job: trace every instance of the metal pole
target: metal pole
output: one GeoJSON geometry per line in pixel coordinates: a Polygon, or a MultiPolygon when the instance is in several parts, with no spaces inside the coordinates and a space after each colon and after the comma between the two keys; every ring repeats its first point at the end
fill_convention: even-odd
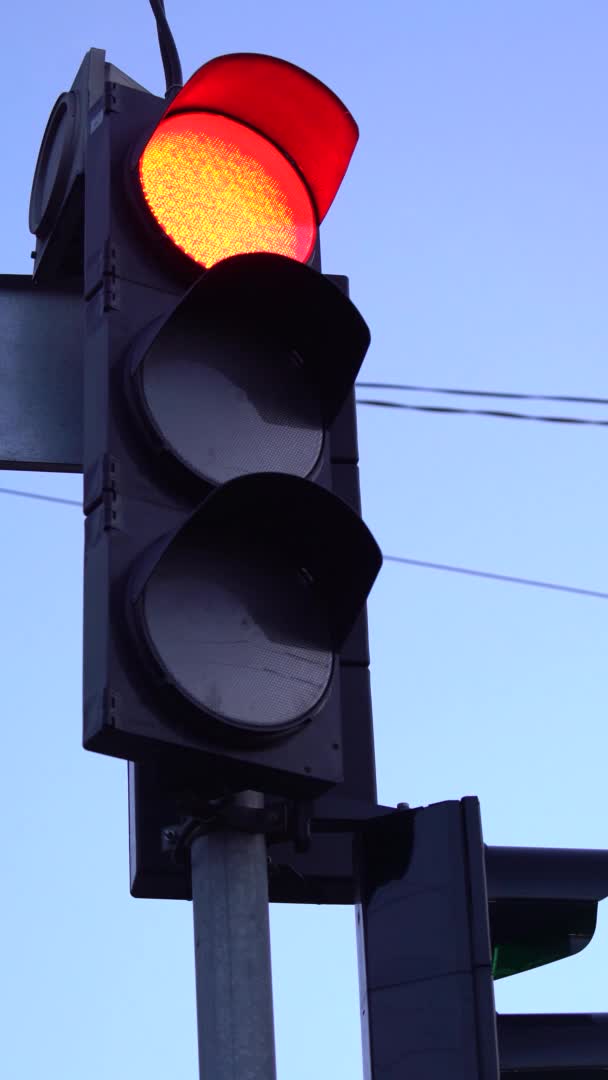
{"type": "MultiPolygon", "coordinates": [[[[199,1062],[200,1080],[276,1080],[268,899],[266,844],[264,835],[252,835],[228,829],[195,838],[192,844],[191,853],[199,1062]]],[[[234,798],[238,805],[256,808],[263,807],[263,796],[253,792],[242,792],[234,798]]]]}

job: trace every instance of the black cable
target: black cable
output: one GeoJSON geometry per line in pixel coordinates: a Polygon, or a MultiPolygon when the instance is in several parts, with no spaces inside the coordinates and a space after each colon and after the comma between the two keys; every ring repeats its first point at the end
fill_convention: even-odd
{"type": "Polygon", "coordinates": [[[55,503],[82,507],[82,502],[80,501],[51,496],[15,489],[1,487],[0,494],[16,495],[17,496],[55,503]]]}
{"type": "Polygon", "coordinates": [[[568,395],[536,394],[496,391],[430,387],[426,386],[380,382],[357,381],[356,386],[371,389],[387,389],[408,392],[453,395],[489,398],[487,397],[517,400],[538,400],[597,405],[608,405],[608,399],[591,397],[568,395]]]}
{"type": "Polygon", "coordinates": [[[552,416],[543,416],[499,410],[488,410],[426,405],[418,405],[396,402],[356,398],[357,405],[364,405],[413,411],[448,414],[483,416],[504,419],[512,419],[564,424],[598,426],[608,426],[608,420],[604,419],[600,420],[574,417],[552,416]]]}
{"type": "Polygon", "coordinates": [[[166,15],[164,5],[164,0],[149,0],[156,21],[158,37],[166,84],[165,98],[173,96],[175,91],[181,88],[183,84],[182,70],[178,52],[166,15]]]}
{"type": "Polygon", "coordinates": [[[446,564],[436,563],[404,557],[384,555],[383,560],[410,565],[495,580],[516,584],[577,594],[595,598],[608,599],[608,593],[600,591],[537,580],[483,571],[446,564]]]}
{"type": "MultiPolygon", "coordinates": [[[[412,558],[389,555],[383,555],[384,560],[414,566],[463,574],[482,578],[582,595],[595,598],[608,599],[608,593],[571,586],[477,570],[469,568],[418,560],[412,558]]],[[[0,494],[7,494],[36,499],[49,502],[82,507],[82,503],[77,500],[66,499],[10,488],[0,488],[0,494]]]]}

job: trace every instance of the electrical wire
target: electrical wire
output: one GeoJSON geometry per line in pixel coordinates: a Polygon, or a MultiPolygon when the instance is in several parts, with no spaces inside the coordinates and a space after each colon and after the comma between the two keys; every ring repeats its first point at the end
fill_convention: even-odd
{"type": "MultiPolygon", "coordinates": [[[[608,593],[605,592],[533,579],[519,577],[447,564],[425,561],[402,556],[388,555],[384,554],[383,560],[428,569],[443,571],[527,586],[581,595],[593,598],[608,599],[608,593]]],[[[57,503],[82,508],[82,503],[77,500],[66,499],[32,492],[9,488],[0,488],[0,494],[4,494],[35,499],[52,503],[57,503]]]]}
{"type": "Polygon", "coordinates": [[[445,406],[420,405],[390,401],[356,398],[357,405],[373,406],[396,409],[443,414],[482,416],[503,419],[514,419],[559,424],[598,426],[608,426],[608,419],[597,419],[557,416],[535,415],[509,411],[462,408],[445,406]]]}
{"type": "Polygon", "coordinates": [[[608,599],[608,593],[596,590],[592,590],[579,587],[508,575],[439,563],[430,562],[401,556],[383,555],[383,560],[429,569],[444,571],[505,582],[508,583],[582,595],[594,598],[608,599]]]}
{"type": "Polygon", "coordinates": [[[369,389],[383,389],[417,393],[424,393],[518,400],[534,400],[597,405],[608,405],[608,398],[603,398],[570,395],[536,394],[482,390],[472,390],[456,388],[444,388],[405,384],[381,382],[357,381],[356,386],[369,389]]]}
{"type": "Polygon", "coordinates": [[[0,487],[0,494],[18,496],[53,503],[82,507],[82,502],[75,500],[62,498],[26,491],[10,488],[0,487]]]}
{"type": "Polygon", "coordinates": [[[156,21],[159,44],[165,77],[166,85],[165,97],[170,98],[183,86],[182,70],[178,52],[167,18],[164,5],[164,0],[149,0],[156,21]]]}

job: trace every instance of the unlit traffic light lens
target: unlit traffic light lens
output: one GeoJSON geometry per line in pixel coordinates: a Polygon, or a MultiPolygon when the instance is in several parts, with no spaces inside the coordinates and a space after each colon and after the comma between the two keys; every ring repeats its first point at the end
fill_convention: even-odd
{"type": "Polygon", "coordinates": [[[295,169],[275,145],[248,127],[222,115],[202,112],[173,114],[161,121],[148,142],[139,161],[139,176],[145,199],[158,224],[180,249],[202,266],[208,267],[225,258],[239,253],[270,252],[284,255],[303,263],[310,258],[316,240],[316,216],[307,188],[295,169]]]}
{"type": "Polygon", "coordinates": [[[297,725],[309,716],[321,700],[330,682],[334,658],[327,623],[327,613],[311,578],[276,550],[248,545],[245,533],[235,542],[224,534],[201,544],[195,532],[188,531],[168,546],[144,587],[140,612],[148,642],[168,679],[192,703],[223,722],[253,731],[280,732],[297,725]]]}
{"type": "Polygon", "coordinates": [[[295,353],[279,344],[241,340],[234,332],[203,330],[184,319],[170,323],[145,356],[139,371],[140,391],[144,407],[163,444],[193,472],[216,485],[243,474],[276,470],[305,478],[312,473],[323,447],[324,433],[318,391],[295,353]]]}

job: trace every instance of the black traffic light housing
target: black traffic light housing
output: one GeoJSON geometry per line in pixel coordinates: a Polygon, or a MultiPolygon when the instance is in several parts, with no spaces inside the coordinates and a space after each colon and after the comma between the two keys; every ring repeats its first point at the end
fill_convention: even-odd
{"type": "Polygon", "coordinates": [[[82,287],[84,275],[84,192],[85,158],[89,127],[89,114],[103,104],[107,86],[130,87],[146,94],[144,88],[105,59],[105,51],[91,48],[85,56],[70,90],[60,95],[51,112],[41,144],[32,185],[29,213],[29,228],[37,239],[34,253],[33,276],[36,283],[42,285],[82,287]]]}
{"type": "MultiPolygon", "coordinates": [[[[370,338],[364,321],[337,285],[310,267],[272,253],[235,255],[204,271],[167,242],[140,201],[135,181],[138,152],[166,110],[166,102],[125,83],[106,82],[104,93],[89,110],[84,155],[84,290],[86,302],[84,446],[86,533],[85,574],[85,747],[146,763],[173,759],[190,785],[194,776],[209,795],[250,785],[271,793],[312,797],[344,779],[344,739],[355,738],[340,705],[342,661],[367,668],[367,644],[362,609],[381,560],[378,548],[359,518],[356,453],[335,461],[331,433],[345,407],[370,338]],[[237,624],[244,627],[243,641],[237,641],[237,624]]],[[[370,728],[369,704],[362,703],[363,726],[370,728]]]]}
{"type": "MultiPolygon", "coordinates": [[[[123,476],[146,497],[150,492],[150,472],[141,484],[139,457],[163,459],[175,503],[174,527],[198,504],[200,492],[186,468],[160,448],[135,379],[121,378],[122,394],[114,377],[105,384],[98,356],[130,353],[132,365],[153,317],[162,323],[201,278],[201,269],[179,251],[152,219],[136,179],[138,156],[167,108],[167,101],[151,94],[107,61],[102,50],[93,49],[86,55],[70,91],[60,97],[47,126],[33,183],[30,221],[36,236],[35,279],[60,281],[85,296],[88,357],[97,356],[97,362],[86,361],[85,500],[97,510],[89,514],[88,535],[98,537],[86,554],[90,570],[86,587],[88,673],[94,652],[95,681],[115,645],[144,666],[147,662],[128,627],[104,622],[110,611],[122,609],[113,579],[108,593],[101,581],[110,579],[108,553],[129,544],[120,522],[145,530],[153,508],[138,517],[137,507],[124,498],[123,476]],[[106,411],[117,403],[117,423],[126,427],[127,453],[116,456],[98,453],[112,426],[106,411]],[[103,539],[109,525],[117,543],[103,539]]],[[[334,285],[348,296],[347,278],[306,274],[306,268],[295,264],[287,272],[300,275],[302,294],[296,289],[291,306],[303,343],[310,341],[314,324],[326,368],[317,363],[318,378],[325,386],[322,404],[325,440],[315,481],[336,494],[361,515],[354,393],[342,368],[333,362],[332,348],[345,352],[333,314],[334,285]],[[305,292],[324,307],[325,325],[307,309],[302,300],[305,292]],[[349,391],[334,420],[331,416],[342,392],[349,391]]],[[[341,700],[341,783],[315,801],[317,816],[331,818],[336,801],[343,811],[345,800],[372,807],[376,800],[367,632],[364,608],[336,657],[332,679],[333,716],[341,700]]],[[[356,128],[342,105],[317,81],[289,65],[263,57],[221,57],[198,73],[214,97],[212,108],[226,107],[227,71],[254,65],[258,87],[278,72],[285,81],[284,103],[302,94],[324,99],[324,125],[330,129],[340,111],[341,133],[329,153],[317,154],[314,118],[272,131],[275,141],[289,138],[291,160],[302,152],[291,132],[307,133],[308,143],[303,159],[320,218],[324,216],[356,140],[356,128]]],[[[189,895],[189,881],[161,848],[161,824],[174,821],[182,792],[193,778],[171,768],[169,781],[156,757],[130,765],[130,823],[132,886],[141,895],[189,895]]],[[[324,834],[305,855],[290,843],[274,845],[277,899],[299,900],[302,892],[333,902],[352,901],[352,845],[344,835],[324,834]]],[[[96,691],[88,675],[84,685],[89,717],[118,714],[124,697],[96,691]]],[[[265,115],[264,92],[246,103],[257,126],[278,121],[265,115]]],[[[209,312],[222,295],[210,274],[198,297],[207,295],[209,312]]],[[[354,317],[351,330],[364,352],[366,329],[360,317],[354,317]]],[[[215,787],[196,771],[200,793],[211,795],[215,787]]],[[[309,264],[320,271],[318,241],[309,264]]],[[[348,314],[337,319],[348,338],[348,314]]],[[[286,322],[286,312],[275,308],[276,323],[286,322]]],[[[122,734],[108,730],[109,741],[121,742],[122,734]]],[[[337,312],[355,310],[334,300],[337,312]]],[[[309,364],[315,366],[315,350],[309,348],[309,364]]],[[[247,291],[240,288],[244,309],[247,305],[247,291]]],[[[161,503],[169,489],[161,482],[161,503]]],[[[225,271],[215,268],[217,282],[225,271]]]]}
{"type": "Polygon", "coordinates": [[[513,1080],[597,1080],[608,1072],[608,1016],[603,1014],[538,1016],[495,1015],[492,980],[571,955],[587,945],[593,934],[598,902],[608,895],[608,851],[490,847],[483,844],[478,801],[472,797],[396,813],[366,823],[359,832],[357,860],[359,953],[364,1043],[370,1080],[399,1075],[388,1063],[408,1061],[408,1080],[487,1080],[513,1076],[513,1080]]]}

